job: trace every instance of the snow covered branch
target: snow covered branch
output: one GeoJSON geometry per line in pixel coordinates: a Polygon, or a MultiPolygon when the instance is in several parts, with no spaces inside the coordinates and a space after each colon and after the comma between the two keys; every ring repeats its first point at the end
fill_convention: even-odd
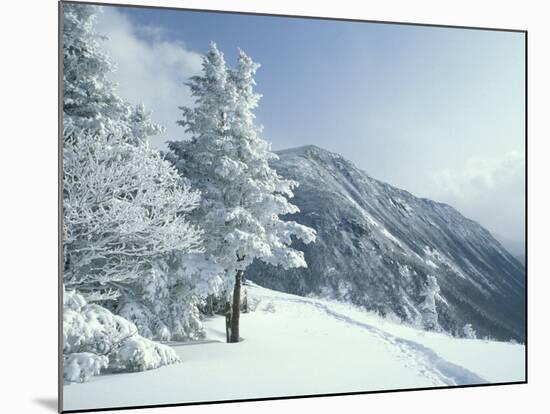
{"type": "Polygon", "coordinates": [[[187,221],[187,215],[198,206],[200,194],[181,184],[177,172],[154,150],[146,144],[135,145],[124,142],[118,135],[80,133],[76,135],[68,135],[65,140],[63,173],[64,217],[65,280],[68,285],[83,290],[102,290],[108,287],[117,290],[118,284],[141,277],[151,266],[152,259],[176,251],[188,253],[201,251],[200,231],[187,221]]]}

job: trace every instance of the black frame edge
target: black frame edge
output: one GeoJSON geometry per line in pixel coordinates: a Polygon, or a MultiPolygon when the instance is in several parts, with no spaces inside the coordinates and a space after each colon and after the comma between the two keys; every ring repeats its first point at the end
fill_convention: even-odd
{"type": "Polygon", "coordinates": [[[492,27],[472,26],[467,26],[444,24],[421,23],[378,20],[357,19],[340,17],[310,16],[291,14],[279,14],[275,13],[226,10],[191,8],[171,6],[159,6],[143,5],[123,3],[115,3],[91,1],[67,0],[60,0],[61,3],[70,4],[84,4],[102,6],[108,6],[132,8],[155,9],[171,10],[195,12],[207,12],[221,14],[230,14],[288,18],[315,20],[344,21],[346,22],[369,23],[424,27],[457,29],[472,30],[480,30],[519,33],[526,33],[527,29],[513,29],[492,27]]]}
{"type": "Polygon", "coordinates": [[[529,280],[527,266],[528,268],[528,247],[527,249],[528,241],[528,216],[529,218],[528,209],[529,205],[527,196],[529,184],[527,179],[528,171],[527,167],[529,164],[527,160],[529,156],[528,145],[528,134],[529,112],[527,108],[529,104],[528,94],[529,86],[528,80],[529,76],[529,55],[527,51],[529,43],[527,39],[528,35],[527,29],[525,32],[525,109],[525,383],[527,383],[529,366],[527,357],[529,348],[527,345],[528,332],[529,323],[527,322],[528,318],[528,290],[529,292],[527,281],[529,280]]]}

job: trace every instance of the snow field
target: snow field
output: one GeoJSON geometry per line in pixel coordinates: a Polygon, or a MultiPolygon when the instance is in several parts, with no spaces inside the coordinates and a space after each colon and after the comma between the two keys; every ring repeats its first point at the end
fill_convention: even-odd
{"type": "Polygon", "coordinates": [[[64,385],[64,410],[133,405],[147,405],[351,392],[440,386],[522,381],[524,377],[524,345],[456,338],[442,334],[423,331],[386,320],[351,305],[281,293],[250,284],[246,287],[250,301],[256,308],[254,312],[243,314],[241,324],[242,342],[234,344],[225,344],[224,318],[217,316],[206,321],[207,341],[170,344],[183,362],[146,372],[105,375],[91,378],[89,383],[64,385]]]}

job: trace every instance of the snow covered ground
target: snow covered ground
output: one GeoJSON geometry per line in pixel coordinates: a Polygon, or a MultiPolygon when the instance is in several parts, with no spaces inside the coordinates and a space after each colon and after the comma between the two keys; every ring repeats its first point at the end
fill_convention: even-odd
{"type": "Polygon", "coordinates": [[[331,393],[501,382],[524,381],[524,345],[478,340],[452,338],[443,334],[426,332],[392,322],[347,304],[301,297],[270,290],[250,284],[247,288],[249,302],[257,306],[256,311],[242,315],[241,324],[242,343],[225,344],[224,319],[218,316],[206,322],[208,333],[207,341],[173,344],[183,363],[145,372],[98,376],[83,384],[64,385],[64,410],[139,405],[146,405],[331,393]]]}

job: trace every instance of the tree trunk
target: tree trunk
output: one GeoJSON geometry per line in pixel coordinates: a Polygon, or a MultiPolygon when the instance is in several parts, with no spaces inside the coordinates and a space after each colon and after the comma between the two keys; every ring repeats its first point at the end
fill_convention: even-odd
{"type": "Polygon", "coordinates": [[[212,316],[214,315],[214,297],[211,293],[210,295],[208,295],[206,299],[205,312],[207,315],[212,316]]]}
{"type": "Polygon", "coordinates": [[[229,342],[234,343],[239,341],[239,325],[240,315],[241,297],[240,293],[241,289],[241,281],[243,270],[237,270],[235,276],[235,280],[233,296],[233,300],[231,314],[230,338],[229,342]]]}
{"type": "Polygon", "coordinates": [[[231,328],[231,307],[229,301],[226,300],[225,305],[225,318],[226,338],[226,342],[228,343],[230,342],[231,328]]]}
{"type": "MultiPolygon", "coordinates": [[[[242,312],[246,314],[247,312],[248,314],[248,302],[247,295],[247,291],[245,288],[244,293],[242,300],[242,312]]],[[[241,283],[244,283],[244,280],[241,280],[241,283]]]]}

